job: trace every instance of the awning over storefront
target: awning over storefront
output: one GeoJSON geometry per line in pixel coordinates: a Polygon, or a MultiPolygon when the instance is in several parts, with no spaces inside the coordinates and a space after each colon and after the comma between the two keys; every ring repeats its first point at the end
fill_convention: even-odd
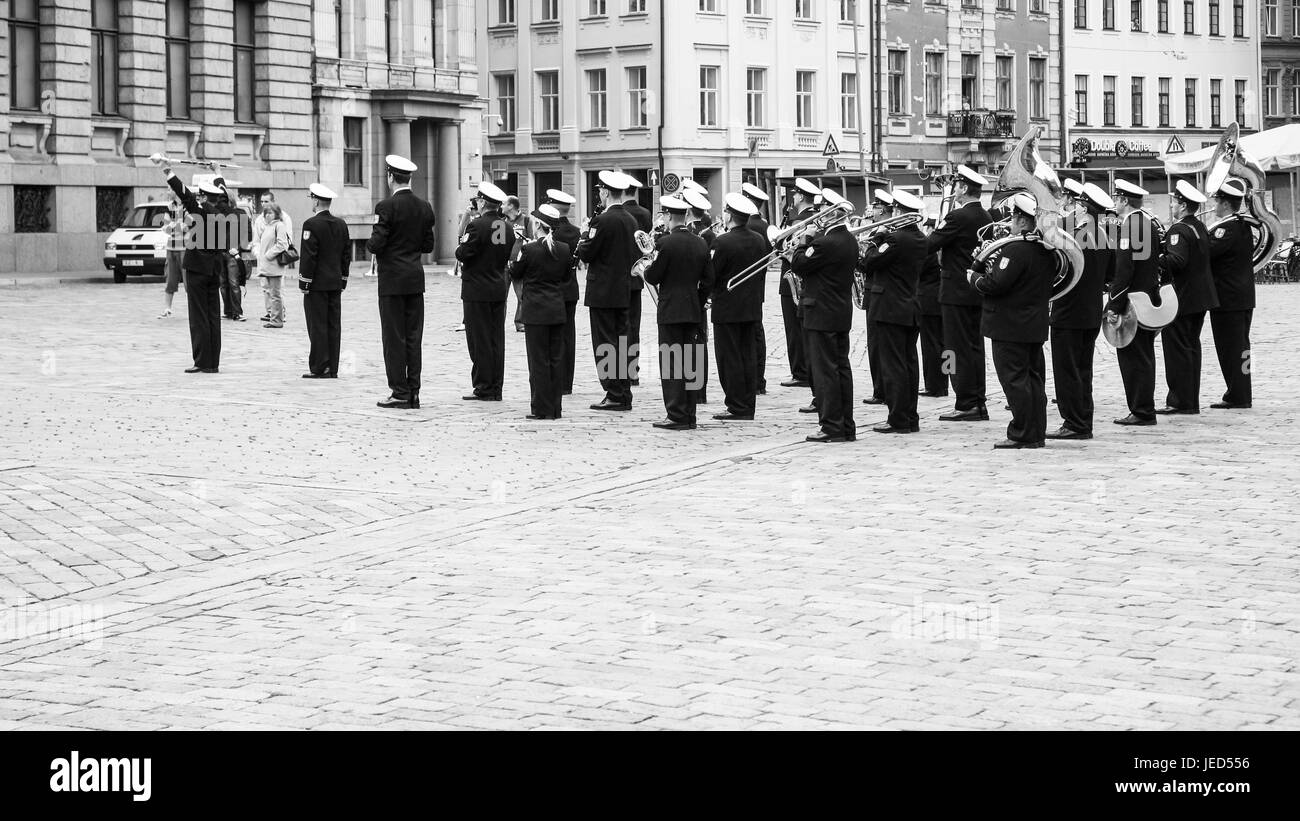
{"type": "MultiPolygon", "coordinates": [[[[1253,159],[1258,162],[1265,171],[1278,171],[1300,167],[1300,124],[1292,123],[1240,138],[1240,148],[1253,159]]],[[[1167,172],[1172,175],[1191,174],[1202,170],[1213,155],[1216,147],[1210,146],[1193,152],[1171,155],[1162,155],[1161,159],[1167,172]]]]}

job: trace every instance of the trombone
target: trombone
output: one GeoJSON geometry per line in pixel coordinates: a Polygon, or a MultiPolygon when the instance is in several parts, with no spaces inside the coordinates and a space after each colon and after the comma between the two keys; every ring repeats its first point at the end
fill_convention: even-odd
{"type": "Polygon", "coordinates": [[[769,241],[773,247],[772,251],[729,279],[725,287],[728,292],[733,291],[745,282],[762,272],[779,256],[784,256],[788,249],[781,247],[791,239],[807,231],[823,232],[850,219],[854,210],[852,204],[847,201],[825,207],[812,216],[796,223],[779,232],[770,227],[769,241]]]}

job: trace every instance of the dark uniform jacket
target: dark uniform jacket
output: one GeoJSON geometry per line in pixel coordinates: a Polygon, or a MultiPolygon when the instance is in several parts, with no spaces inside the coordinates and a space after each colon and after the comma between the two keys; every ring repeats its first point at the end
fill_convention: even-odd
{"type": "Polygon", "coordinates": [[[713,243],[711,252],[715,280],[712,295],[712,322],[718,323],[762,321],[765,276],[755,274],[734,291],[728,292],[726,286],[729,279],[767,255],[766,242],[744,226],[737,226],[718,237],[713,243]]]}
{"type": "Polygon", "coordinates": [[[1090,214],[1079,218],[1080,233],[1087,239],[1081,243],[1084,262],[1084,269],[1077,284],[1067,294],[1051,303],[1050,326],[1064,329],[1099,329],[1102,322],[1106,287],[1114,278],[1115,250],[1110,246],[1109,235],[1097,222],[1106,220],[1105,215],[1090,214]]]}
{"type": "Polygon", "coordinates": [[[1237,214],[1213,225],[1209,230],[1209,252],[1210,264],[1219,303],[1218,310],[1227,311],[1252,310],[1256,307],[1253,262],[1253,238],[1250,225],[1237,214]]]}
{"type": "MultiPolygon", "coordinates": [[[[810,218],[817,213],[815,208],[810,206],[805,208],[792,218],[791,222],[784,227],[788,228],[793,224],[804,220],[810,218]]],[[[790,286],[786,278],[782,276],[780,281],[779,290],[779,294],[786,295],[790,294],[790,286]]],[[[780,266],[782,274],[790,270],[791,264],[782,256],[780,266]]]]}
{"type": "Polygon", "coordinates": [[[579,289],[576,276],[577,258],[572,255],[572,251],[577,248],[580,238],[580,231],[565,217],[561,217],[556,221],[552,232],[556,242],[564,243],[570,250],[570,264],[574,271],[574,275],[567,280],[564,289],[564,302],[577,302],[579,298],[579,289]]]}
{"type": "Polygon", "coordinates": [[[983,295],[981,325],[982,336],[999,341],[1041,344],[1048,339],[1048,307],[1052,292],[1052,280],[1056,267],[1055,254],[1039,242],[1023,241],[1010,243],[1003,247],[1000,257],[974,279],[974,290],[983,295]]]}
{"type": "Polygon", "coordinates": [[[576,252],[577,257],[588,264],[584,305],[594,308],[628,308],[630,301],[632,264],[641,256],[635,244],[634,235],[638,229],[635,219],[619,204],[614,204],[592,219],[588,229],[588,239],[579,242],[576,252]]]}
{"type": "Polygon", "coordinates": [[[938,253],[928,253],[920,273],[917,290],[917,298],[920,314],[924,316],[941,316],[939,297],[942,268],[938,253]]]}
{"type": "Polygon", "coordinates": [[[687,223],[687,228],[694,234],[698,236],[705,241],[707,245],[711,248],[716,239],[716,235],[712,229],[712,223],[706,219],[702,219],[687,223]]]}
{"type": "Polygon", "coordinates": [[[509,287],[506,269],[516,238],[511,224],[497,208],[491,208],[470,222],[455,253],[462,266],[461,300],[473,302],[501,302],[506,300],[509,287]]]}
{"type": "Polygon", "coordinates": [[[340,291],[346,287],[352,257],[350,237],[346,223],[326,210],[322,210],[306,220],[302,226],[302,238],[300,246],[299,278],[305,285],[304,290],[317,291],[340,291]]]}
{"type": "Polygon", "coordinates": [[[915,225],[890,233],[871,247],[863,257],[859,267],[864,271],[870,270],[874,276],[870,289],[870,302],[866,318],[868,322],[883,322],[911,327],[919,326],[918,282],[927,257],[927,239],[915,225]]]}
{"type": "Polygon", "coordinates": [[[376,220],[371,236],[367,243],[367,250],[377,259],[378,293],[380,297],[425,293],[425,280],[421,255],[434,251],[434,213],[432,207],[409,189],[401,189],[378,203],[375,208],[376,220]]]}
{"type": "Polygon", "coordinates": [[[770,251],[772,248],[767,235],[769,223],[761,217],[761,215],[756,214],[749,217],[746,227],[760,236],[765,246],[765,251],[770,251]]]}
{"type": "Polygon", "coordinates": [[[1118,247],[1115,254],[1115,275],[1110,287],[1111,309],[1120,314],[1128,308],[1128,293],[1145,292],[1155,301],[1158,299],[1159,279],[1158,249],[1155,245],[1156,239],[1155,228],[1147,214],[1137,209],[1121,219],[1118,247]]]}
{"type": "Polygon", "coordinates": [[[852,297],[853,273],[858,257],[858,243],[844,226],[840,225],[815,238],[809,245],[798,248],[793,254],[792,271],[802,277],[803,287],[800,303],[803,313],[803,326],[806,330],[847,333],[851,330],[854,307],[852,297]]]}
{"type": "Polygon", "coordinates": [[[519,259],[511,266],[511,277],[522,282],[521,301],[521,320],[527,325],[562,325],[566,319],[564,291],[575,275],[569,245],[557,240],[550,247],[542,240],[527,243],[522,247],[519,259]]]}
{"type": "Polygon", "coordinates": [[[941,304],[976,306],[981,302],[980,296],[970,287],[966,275],[979,242],[978,231],[993,220],[978,201],[972,201],[961,207],[951,210],[927,238],[928,252],[940,252],[942,269],[939,299],[941,304]]]}
{"type": "MultiPolygon", "coordinates": [[[[172,173],[166,182],[178,198],[188,217],[185,227],[187,245],[182,260],[182,270],[216,276],[225,275],[228,250],[239,245],[242,233],[240,221],[247,218],[243,211],[230,202],[229,194],[220,204],[210,201],[200,204],[195,196],[172,173]]],[[[213,183],[225,190],[225,179],[216,177],[213,183]]]]}
{"type": "MultiPolygon", "coordinates": [[[[653,216],[650,211],[632,199],[623,204],[624,210],[633,217],[638,230],[651,233],[653,229],[653,216]]],[[[640,278],[633,278],[631,282],[631,290],[638,291],[643,290],[644,284],[640,278]]]]}
{"type": "Polygon", "coordinates": [[[1219,306],[1210,266],[1209,243],[1205,227],[1197,217],[1190,215],[1171,225],[1166,235],[1162,263],[1167,274],[1172,280],[1179,302],[1178,315],[1199,314],[1219,306]]]}
{"type": "Polygon", "coordinates": [[[714,280],[714,272],[708,245],[682,225],[660,238],[656,243],[657,257],[645,274],[646,282],[658,287],[657,323],[661,325],[695,323],[700,323],[704,318],[701,294],[711,291],[714,280]]]}

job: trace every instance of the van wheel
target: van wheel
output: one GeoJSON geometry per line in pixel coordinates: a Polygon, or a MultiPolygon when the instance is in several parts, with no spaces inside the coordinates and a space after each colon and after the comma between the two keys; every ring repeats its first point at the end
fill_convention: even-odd
{"type": "Polygon", "coordinates": [[[113,279],[114,283],[121,284],[126,282],[127,276],[123,268],[113,268],[113,279]]]}

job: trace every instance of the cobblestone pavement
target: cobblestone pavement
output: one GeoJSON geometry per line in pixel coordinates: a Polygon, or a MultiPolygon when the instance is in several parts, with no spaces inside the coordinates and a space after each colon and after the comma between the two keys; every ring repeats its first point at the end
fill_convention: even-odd
{"type": "MultiPolygon", "coordinates": [[[[644,379],[632,413],[612,417],[585,410],[599,398],[581,317],[578,391],[557,423],[529,423],[522,334],[508,333],[505,403],[462,403],[469,372],[453,278],[430,278],[422,411],[385,412],[374,280],[354,279],[344,303],[344,379],[304,382],[306,338],[291,282],[287,328],[225,323],[221,375],[190,377],[183,293],[175,317],[158,320],[158,282],[0,289],[0,728],[416,728],[461,727],[1300,729],[1300,588],[1296,358],[1300,287],[1262,286],[1255,325],[1256,409],[1242,413],[1207,410],[1221,390],[1207,328],[1203,413],[1132,431],[1107,423],[1124,412],[1114,354],[1100,344],[1097,440],[1020,452],[992,452],[1008,416],[997,399],[990,424],[946,426],[935,420],[946,400],[922,399],[922,433],[835,446],[804,445],[806,391],[787,389],[779,307],[768,303],[769,385],[756,422],[668,434],[649,427],[663,415],[656,383],[644,379]]],[[[866,379],[861,322],[853,346],[859,386],[866,379]]],[[[883,415],[858,405],[859,428],[883,415]]],[[[722,409],[715,381],[709,413],[722,409]]]]}

